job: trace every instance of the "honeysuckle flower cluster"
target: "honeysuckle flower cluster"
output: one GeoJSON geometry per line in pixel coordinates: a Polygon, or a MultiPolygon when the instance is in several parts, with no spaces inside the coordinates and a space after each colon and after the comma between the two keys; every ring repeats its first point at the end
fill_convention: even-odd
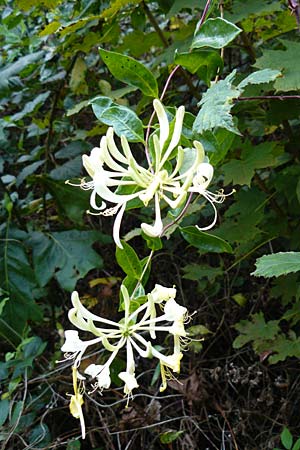
{"type": "Polygon", "coordinates": [[[91,179],[90,181],[82,180],[79,186],[85,190],[92,190],[89,203],[94,211],[89,213],[107,216],[116,215],[113,228],[113,237],[116,245],[122,248],[120,237],[120,228],[125,209],[129,201],[139,199],[146,207],[152,199],[154,201],[155,217],[153,224],[142,223],[141,227],[144,233],[152,237],[162,236],[163,228],[161,210],[166,204],[172,209],[183,207],[190,192],[202,195],[212,204],[214,211],[214,220],[208,227],[198,229],[205,230],[209,229],[216,223],[217,213],[214,203],[224,202],[225,195],[221,192],[214,194],[206,190],[213,177],[213,168],[205,154],[202,144],[194,140],[192,148],[184,148],[179,145],[182,131],[185,109],[183,105],[177,109],[173,126],[170,125],[167,114],[161,102],[155,98],[153,104],[159,123],[158,131],[152,135],[153,153],[153,161],[149,167],[145,168],[136,161],[125,136],[121,136],[121,150],[119,150],[115,142],[113,128],[108,128],[106,135],[101,138],[100,146],[92,149],[90,155],[83,155],[83,164],[91,179]],[[107,207],[106,201],[115,206],[107,207]],[[122,193],[125,189],[129,189],[128,193],[122,193]],[[97,195],[102,203],[97,203],[97,195]]]}
{"type": "Polygon", "coordinates": [[[72,294],[73,307],[69,312],[69,320],[77,329],[91,333],[95,337],[89,340],[81,340],[77,330],[65,330],[65,342],[61,348],[66,360],[72,360],[73,374],[73,385],[74,393],[71,397],[70,408],[72,415],[80,420],[83,439],[85,435],[84,419],[82,410],[83,398],[87,377],[92,380],[92,389],[101,392],[111,386],[110,367],[121,348],[126,348],[126,370],[119,373],[119,377],[124,383],[124,393],[129,399],[132,395],[132,391],[139,386],[135,374],[136,364],[135,355],[144,358],[156,358],[160,364],[162,383],[160,388],[162,392],[166,387],[168,378],[173,377],[172,373],[179,373],[181,358],[186,338],[185,324],[189,319],[187,309],[176,302],[176,289],[164,287],[158,284],[148,295],[145,302],[135,310],[131,312],[130,306],[131,302],[126,286],[121,285],[121,291],[124,303],[124,317],[118,322],[103,318],[92,313],[83,306],[76,291],[72,294]],[[106,361],[99,364],[91,364],[86,367],[83,375],[80,368],[82,358],[86,351],[99,345],[110,354],[106,361]],[[166,355],[157,349],[154,341],[158,332],[164,332],[170,334],[173,338],[173,353],[166,355]],[[158,316],[157,313],[160,309],[164,312],[158,316]]]}

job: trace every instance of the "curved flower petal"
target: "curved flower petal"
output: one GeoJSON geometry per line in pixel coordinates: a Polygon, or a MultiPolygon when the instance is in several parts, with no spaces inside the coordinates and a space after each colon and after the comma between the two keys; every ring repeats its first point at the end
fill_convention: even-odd
{"type": "Polygon", "coordinates": [[[184,307],[180,305],[176,302],[174,298],[171,298],[171,299],[167,301],[164,307],[164,311],[166,318],[166,320],[171,321],[175,321],[182,320],[187,313],[187,308],[184,307]]]}
{"type": "Polygon", "coordinates": [[[160,205],[159,200],[158,194],[156,194],[155,197],[155,214],[156,216],[155,221],[153,225],[151,225],[144,223],[141,224],[141,227],[145,234],[146,234],[151,237],[159,237],[161,234],[163,230],[163,225],[161,217],[160,205]]]}
{"type": "Polygon", "coordinates": [[[111,384],[110,371],[109,367],[107,364],[103,365],[99,365],[91,364],[85,369],[84,373],[91,376],[92,378],[96,378],[97,380],[97,386],[100,390],[109,388],[111,384]]]}
{"type": "Polygon", "coordinates": [[[136,379],[134,374],[129,373],[126,371],[122,372],[120,372],[118,376],[125,383],[124,388],[124,392],[126,395],[130,395],[131,394],[133,389],[138,388],[139,386],[136,379]]]}
{"type": "Polygon", "coordinates": [[[160,149],[163,149],[164,145],[166,142],[169,136],[169,123],[167,115],[163,106],[161,102],[157,99],[156,98],[153,102],[153,106],[157,115],[159,122],[159,139],[160,149]]]}

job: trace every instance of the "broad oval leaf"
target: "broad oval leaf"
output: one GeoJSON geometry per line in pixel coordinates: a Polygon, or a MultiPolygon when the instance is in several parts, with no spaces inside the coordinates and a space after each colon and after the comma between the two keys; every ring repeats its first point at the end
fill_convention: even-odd
{"type": "Polygon", "coordinates": [[[10,407],[10,403],[8,399],[2,399],[4,400],[0,400],[0,426],[2,426],[5,422],[9,414],[10,407]]]}
{"type": "Polygon", "coordinates": [[[136,114],[130,109],[126,107],[117,105],[105,109],[101,116],[100,120],[105,124],[113,127],[116,134],[120,137],[125,136],[129,142],[144,142],[143,124],[136,114]]]}
{"type": "Polygon", "coordinates": [[[287,450],[290,450],[292,447],[293,442],[293,438],[291,432],[285,427],[282,432],[280,436],[281,437],[281,441],[284,446],[287,450]]]}
{"type": "Polygon", "coordinates": [[[142,272],[142,265],[135,251],[129,244],[122,240],[123,249],[116,247],[116,259],[119,265],[122,269],[129,277],[137,280],[141,278],[142,272]]]}
{"type": "Polygon", "coordinates": [[[198,33],[194,37],[191,47],[192,49],[196,48],[209,47],[219,49],[224,47],[230,43],[242,30],[238,27],[230,22],[224,19],[220,18],[210,18],[204,22],[198,33]]]}
{"type": "Polygon", "coordinates": [[[276,277],[290,273],[300,271],[300,252],[280,252],[275,254],[265,255],[261,257],[256,260],[256,270],[250,275],[261,276],[266,278],[275,276],[276,277]]]}
{"type": "Polygon", "coordinates": [[[97,118],[101,121],[101,117],[105,110],[113,106],[114,106],[114,104],[112,100],[108,97],[104,96],[98,96],[100,97],[93,98],[90,102],[91,105],[94,113],[97,118]]]}
{"type": "Polygon", "coordinates": [[[150,71],[142,64],[129,56],[125,56],[119,53],[99,49],[100,54],[104,62],[107,66],[109,70],[115,78],[130,85],[138,88],[147,96],[158,98],[158,87],[156,79],[150,71]]]}
{"type": "Polygon", "coordinates": [[[229,243],[222,239],[216,236],[203,232],[199,230],[194,226],[189,226],[180,229],[181,233],[184,239],[193,246],[197,248],[202,252],[206,252],[223,253],[223,252],[232,253],[232,248],[229,243]]]}

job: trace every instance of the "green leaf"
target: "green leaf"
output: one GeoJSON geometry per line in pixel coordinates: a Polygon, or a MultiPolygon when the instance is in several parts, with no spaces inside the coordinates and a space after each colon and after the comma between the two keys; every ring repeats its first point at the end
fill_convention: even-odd
{"type": "Polygon", "coordinates": [[[200,231],[196,227],[192,226],[188,226],[180,229],[180,231],[185,240],[193,246],[197,248],[204,253],[212,252],[217,253],[227,252],[228,253],[232,253],[232,249],[229,243],[222,239],[216,236],[200,231]]]}
{"type": "Polygon", "coordinates": [[[279,334],[273,342],[272,340],[271,350],[272,348],[272,354],[268,360],[270,364],[276,364],[280,361],[283,361],[290,357],[300,358],[300,337],[296,337],[294,332],[290,331],[289,336],[283,334],[279,334]]]}
{"type": "Polygon", "coordinates": [[[160,442],[164,444],[169,444],[174,441],[181,435],[185,432],[183,431],[169,430],[159,435],[160,438],[160,442]]]}
{"type": "Polygon", "coordinates": [[[144,65],[132,58],[121,54],[100,49],[100,54],[104,62],[107,66],[109,70],[115,78],[130,85],[138,88],[147,96],[158,98],[158,88],[156,79],[153,75],[144,65]]]}
{"type": "Polygon", "coordinates": [[[223,274],[223,270],[221,268],[217,267],[212,267],[208,265],[202,264],[201,265],[197,264],[189,264],[185,266],[184,265],[183,270],[185,273],[183,276],[184,280],[185,279],[196,281],[199,281],[204,278],[207,278],[210,283],[214,283],[215,279],[219,276],[223,274]]]}
{"type": "Polygon", "coordinates": [[[61,23],[57,21],[53,21],[46,25],[45,27],[41,32],[40,30],[39,36],[41,37],[48,36],[48,35],[56,32],[61,25],[61,23]]]}
{"type": "Polygon", "coordinates": [[[124,106],[117,106],[117,105],[106,109],[102,114],[100,120],[105,124],[113,127],[115,132],[119,137],[124,136],[131,142],[144,142],[144,137],[143,126],[142,122],[134,112],[130,109],[124,106]]]}
{"type": "Polygon", "coordinates": [[[70,81],[69,83],[71,91],[76,94],[88,94],[88,87],[85,79],[85,75],[87,70],[87,66],[85,60],[81,57],[77,57],[76,60],[71,72],[70,77],[70,81]]]}
{"type": "Polygon", "coordinates": [[[94,113],[97,118],[101,121],[101,117],[104,111],[109,108],[115,105],[111,98],[104,96],[98,96],[100,97],[93,98],[90,102],[91,105],[94,113]]]}
{"type": "MultiPolygon", "coordinates": [[[[16,239],[12,234],[9,239],[0,246],[0,285],[4,292],[8,295],[9,299],[5,304],[1,315],[0,326],[0,334],[2,334],[10,340],[17,341],[20,337],[28,320],[38,321],[42,317],[41,312],[38,306],[35,302],[36,295],[39,287],[22,242],[16,239]]],[[[26,237],[26,233],[22,234],[23,238],[26,237]]]]}
{"type": "Polygon", "coordinates": [[[97,118],[103,123],[114,128],[115,133],[120,137],[123,135],[131,142],[144,142],[144,137],[143,126],[142,122],[135,113],[129,108],[117,104],[112,101],[110,97],[100,96],[91,100],[92,109],[97,118]]]}
{"type": "Polygon", "coordinates": [[[279,325],[279,321],[277,320],[265,322],[264,316],[262,312],[252,315],[251,321],[245,320],[240,321],[239,323],[235,324],[234,328],[241,333],[233,342],[233,348],[238,349],[250,342],[253,342],[253,347],[255,351],[261,349],[261,344],[266,345],[266,340],[268,345],[263,349],[269,348],[271,344],[268,342],[274,339],[277,335],[280,330],[279,325]]]}
{"type": "Polygon", "coordinates": [[[100,255],[92,248],[92,244],[97,241],[103,242],[103,240],[107,242],[107,237],[96,231],[90,231],[68,230],[70,231],[54,232],[52,233],[32,232],[28,244],[33,248],[33,261],[35,273],[40,286],[45,286],[53,276],[56,278],[62,288],[71,292],[75,288],[77,281],[85,276],[92,269],[103,267],[103,261],[100,255]]]}
{"type": "MultiPolygon", "coordinates": [[[[117,13],[118,13],[120,9],[126,6],[128,6],[128,0],[113,0],[108,3],[109,5],[110,6],[103,11],[102,10],[101,16],[106,19],[112,17],[117,13]]],[[[130,3],[134,5],[138,4],[142,1],[140,0],[131,0],[131,2],[130,3]]]]}
{"type": "Polygon", "coordinates": [[[134,279],[139,280],[142,274],[142,265],[135,251],[129,244],[122,240],[123,249],[116,247],[116,258],[119,265],[122,269],[129,277],[134,279]]]}
{"type": "Polygon", "coordinates": [[[175,52],[175,57],[174,62],[184,67],[193,74],[197,72],[200,77],[204,75],[203,80],[209,85],[212,78],[217,74],[218,70],[223,68],[223,60],[217,52],[207,50],[203,50],[199,51],[180,53],[175,52]],[[198,70],[201,69],[201,71],[198,70]]]}
{"type": "Polygon", "coordinates": [[[261,276],[267,278],[275,276],[276,277],[287,274],[292,272],[296,272],[300,270],[300,252],[280,252],[272,254],[268,255],[264,255],[256,260],[256,270],[250,275],[261,276]]]}
{"type": "Polygon", "coordinates": [[[245,2],[245,0],[233,0],[231,4],[230,12],[225,11],[225,17],[231,21],[235,23],[240,22],[245,19],[255,15],[256,17],[252,19],[258,20],[257,16],[264,15],[268,14],[268,18],[273,11],[279,11],[282,9],[282,5],[280,1],[273,0],[270,2],[266,2],[259,0],[253,0],[245,2]]]}
{"type": "Polygon", "coordinates": [[[68,442],[66,449],[67,450],[80,450],[81,448],[81,444],[80,440],[75,440],[68,442]]]}
{"type": "Polygon", "coordinates": [[[83,224],[82,216],[86,211],[89,205],[90,193],[81,189],[78,187],[67,185],[62,181],[54,180],[47,176],[38,176],[33,179],[40,183],[44,185],[54,198],[60,214],[65,215],[74,222],[79,224],[83,224]]]}
{"type": "Polygon", "coordinates": [[[271,81],[273,81],[281,75],[281,72],[277,70],[266,69],[262,69],[264,70],[257,71],[253,73],[248,76],[240,83],[239,82],[238,88],[244,89],[247,85],[252,84],[258,84],[267,83],[271,81]]]}
{"type": "Polygon", "coordinates": [[[213,84],[211,86],[203,95],[201,100],[198,104],[201,108],[195,120],[193,127],[193,132],[201,134],[206,130],[212,130],[216,128],[224,128],[236,134],[240,134],[233,121],[233,118],[230,113],[233,106],[233,99],[237,98],[241,95],[241,90],[231,84],[236,74],[234,71],[224,79],[213,84]]]}
{"type": "Polygon", "coordinates": [[[274,86],[276,90],[284,92],[289,91],[300,90],[300,62],[299,58],[295,58],[295,55],[300,55],[300,42],[297,42],[285,40],[281,40],[282,44],[286,47],[286,50],[271,50],[267,49],[263,50],[263,54],[255,63],[255,67],[262,69],[268,68],[282,71],[282,77],[276,79],[274,86]]]}
{"type": "Polygon", "coordinates": [[[3,399],[5,400],[0,400],[0,427],[4,424],[8,416],[10,408],[10,403],[8,399],[3,399]]]}
{"type": "Polygon", "coordinates": [[[225,19],[219,18],[210,18],[204,22],[200,29],[194,37],[192,43],[191,48],[211,47],[212,48],[218,49],[222,48],[226,46],[240,34],[242,30],[238,27],[225,19]]]}
{"type": "Polygon", "coordinates": [[[294,445],[292,449],[293,450],[300,450],[300,438],[298,439],[297,440],[294,445]]]}
{"type": "Polygon", "coordinates": [[[23,109],[23,110],[9,117],[10,122],[11,121],[17,121],[21,119],[22,119],[29,114],[30,114],[39,107],[43,105],[49,96],[51,92],[47,90],[47,92],[37,95],[34,99],[34,100],[27,102],[26,105],[23,109]]]}
{"type": "Polygon", "coordinates": [[[155,251],[160,250],[163,246],[161,239],[158,237],[152,237],[148,235],[143,232],[141,232],[141,234],[142,238],[146,241],[147,247],[151,250],[155,251]]]}
{"type": "Polygon", "coordinates": [[[225,185],[232,183],[241,185],[245,184],[249,186],[254,175],[256,169],[260,169],[276,165],[277,161],[277,155],[275,154],[282,150],[276,146],[276,142],[265,142],[255,146],[254,147],[250,141],[246,141],[243,147],[240,160],[232,159],[227,163],[222,166],[225,175],[224,180],[225,185]]]}
{"type": "Polygon", "coordinates": [[[289,428],[284,428],[280,436],[281,437],[281,441],[284,446],[287,450],[290,450],[292,447],[293,442],[293,438],[292,435],[288,429],[289,428]]]}
{"type": "Polygon", "coordinates": [[[21,57],[16,61],[6,66],[0,70],[0,92],[8,89],[13,86],[12,80],[14,80],[16,75],[19,75],[25,69],[30,65],[42,59],[42,56],[44,56],[44,51],[38,51],[21,57]]]}

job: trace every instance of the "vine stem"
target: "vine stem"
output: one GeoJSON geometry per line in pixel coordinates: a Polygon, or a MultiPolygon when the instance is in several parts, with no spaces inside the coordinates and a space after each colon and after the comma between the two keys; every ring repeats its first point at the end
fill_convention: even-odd
{"type": "Polygon", "coordinates": [[[295,99],[299,99],[300,101],[300,95],[273,95],[268,96],[261,96],[243,97],[239,97],[233,101],[238,101],[265,100],[280,100],[295,99]]]}
{"type": "MultiPolygon", "coordinates": [[[[149,139],[150,135],[151,126],[155,115],[155,111],[153,111],[150,118],[146,129],[145,148],[145,153],[148,164],[150,169],[153,174],[153,169],[149,151],[148,144],[149,139]]],[[[160,99],[162,101],[165,95],[171,81],[178,69],[180,69],[180,65],[176,65],[169,75],[166,81],[161,94],[160,99]]],[[[200,19],[196,26],[195,33],[197,33],[204,22],[208,12],[211,2],[211,0],[207,0],[203,11],[200,19]]]]}
{"type": "Polygon", "coordinates": [[[153,256],[154,252],[152,249],[149,255],[146,263],[144,267],[141,275],[137,282],[137,283],[134,289],[132,295],[131,293],[130,299],[134,299],[133,298],[137,290],[141,284],[144,276],[148,268],[153,256]]]}
{"type": "Polygon", "coordinates": [[[162,237],[166,231],[176,223],[183,217],[187,210],[187,209],[191,202],[193,194],[193,192],[190,192],[188,199],[184,207],[178,216],[170,223],[165,226],[162,231],[160,237],[162,237]]]}

